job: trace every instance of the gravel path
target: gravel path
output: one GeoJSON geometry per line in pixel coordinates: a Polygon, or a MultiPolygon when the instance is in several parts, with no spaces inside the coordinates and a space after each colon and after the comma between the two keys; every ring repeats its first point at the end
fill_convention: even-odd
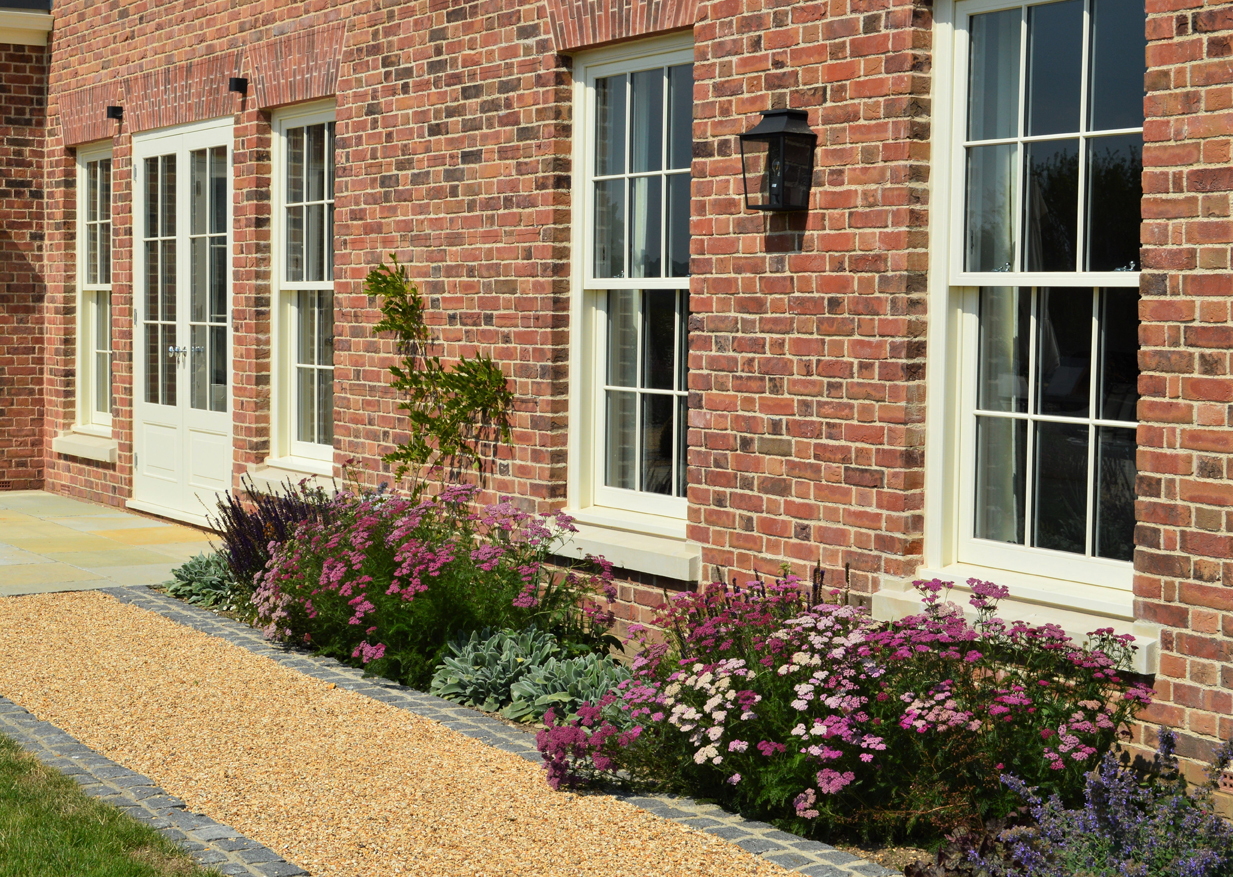
{"type": "Polygon", "coordinates": [[[297,673],[270,660],[102,594],[89,592],[0,599],[0,693],[112,759],[147,776],[194,809],[239,830],[316,875],[674,875],[783,875],[789,872],[719,840],[608,797],[555,793],[546,787],[539,767],[430,721],[297,673]]]}

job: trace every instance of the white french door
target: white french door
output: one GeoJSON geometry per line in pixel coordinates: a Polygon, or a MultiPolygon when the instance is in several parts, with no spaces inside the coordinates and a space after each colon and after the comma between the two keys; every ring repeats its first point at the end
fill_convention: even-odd
{"type": "Polygon", "coordinates": [[[133,136],[134,274],[136,317],[134,396],[134,477],[132,507],[200,523],[217,505],[217,494],[231,487],[233,461],[231,416],[231,165],[232,123],[230,119],[133,136]]]}

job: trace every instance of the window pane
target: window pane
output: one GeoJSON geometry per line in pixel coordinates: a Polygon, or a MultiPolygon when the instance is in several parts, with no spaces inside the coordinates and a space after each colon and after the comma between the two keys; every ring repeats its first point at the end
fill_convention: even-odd
{"type": "Polygon", "coordinates": [[[161,344],[162,375],[161,390],[161,403],[165,405],[175,405],[177,401],[177,354],[169,351],[176,346],[176,326],[162,325],[161,344]]]}
{"type": "Polygon", "coordinates": [[[333,366],[333,326],[332,293],[323,291],[317,293],[316,340],[316,360],[318,365],[333,366]]]}
{"type": "Polygon", "coordinates": [[[626,80],[624,75],[597,79],[595,85],[596,109],[595,174],[600,176],[625,173],[626,80]]]}
{"type": "Polygon", "coordinates": [[[306,207],[305,254],[305,280],[312,281],[321,281],[324,277],[325,255],[324,257],[325,221],[325,208],[323,204],[313,204],[306,207]]]}
{"type": "Polygon", "coordinates": [[[159,283],[161,274],[159,264],[160,245],[158,241],[149,241],[145,243],[146,257],[146,310],[145,319],[149,321],[157,321],[159,317],[159,283]]]}
{"type": "Polygon", "coordinates": [[[1146,24],[1143,4],[1126,0],[1092,0],[1090,56],[1090,89],[1088,101],[1091,130],[1141,127],[1144,122],[1146,24]]]}
{"type": "Polygon", "coordinates": [[[94,356],[95,382],[95,410],[100,414],[111,415],[111,384],[110,353],[100,352],[94,356]]]}
{"type": "Polygon", "coordinates": [[[98,282],[102,284],[111,284],[111,223],[107,221],[99,224],[99,263],[98,282]]]}
{"type": "Polygon", "coordinates": [[[631,138],[631,172],[662,170],[663,111],[664,69],[632,73],[632,95],[630,117],[631,138]]]}
{"type": "Polygon", "coordinates": [[[1018,9],[973,16],[971,20],[971,55],[969,77],[968,140],[982,140],[1015,137],[1018,133],[1020,45],[1023,13],[1018,9]]]}
{"type": "Polygon", "coordinates": [[[227,330],[225,326],[210,326],[210,410],[218,412],[227,411],[226,389],[227,379],[227,330]]]}
{"type": "Polygon", "coordinates": [[[210,321],[215,322],[226,322],[228,306],[227,297],[227,250],[225,237],[218,236],[209,238],[210,266],[209,272],[210,294],[210,321]]]}
{"type": "Polygon", "coordinates": [[[297,336],[297,363],[310,365],[315,363],[314,357],[315,347],[315,331],[314,320],[316,313],[314,303],[315,293],[310,291],[298,291],[297,296],[297,313],[298,317],[297,336]]]}
{"type": "Polygon", "coordinates": [[[632,392],[607,391],[606,475],[605,482],[606,486],[637,490],[635,461],[637,428],[637,394],[632,392]]]}
{"type": "Polygon", "coordinates": [[[329,204],[326,208],[326,222],[325,251],[326,261],[325,276],[325,280],[329,281],[333,280],[334,259],[333,256],[334,234],[334,204],[329,204]]]}
{"type": "Polygon", "coordinates": [[[325,199],[325,137],[324,124],[318,124],[307,127],[305,140],[306,164],[306,201],[320,201],[325,199]]]}
{"type": "Polygon", "coordinates": [[[208,233],[209,192],[208,169],[208,150],[197,150],[190,153],[190,234],[197,235],[208,233]]]}
{"type": "Polygon", "coordinates": [[[1134,509],[1136,469],[1136,442],[1134,430],[1098,427],[1097,476],[1095,507],[1095,555],[1102,557],[1128,561],[1133,559],[1135,518],[1134,509]]]}
{"type": "Polygon", "coordinates": [[[693,88],[692,65],[681,65],[669,68],[668,73],[669,107],[668,124],[669,160],[668,167],[672,169],[690,168],[692,159],[693,88]]]}
{"type": "Polygon", "coordinates": [[[288,207],[287,214],[287,277],[288,281],[296,282],[304,280],[304,206],[288,207]]]}
{"type": "Polygon", "coordinates": [[[678,333],[677,390],[685,392],[688,388],[688,330],[689,294],[688,290],[678,291],[678,333]]]}
{"type": "Polygon", "coordinates": [[[1015,171],[1017,148],[1013,143],[994,146],[972,147],[968,151],[966,230],[966,271],[1010,271],[1013,266],[1016,205],[1015,188],[1015,171]]]}
{"type": "Polygon", "coordinates": [[[1028,7],[1028,62],[1026,107],[1027,115],[1026,134],[1030,136],[1074,132],[1079,130],[1080,122],[1081,72],[1083,28],[1083,0],[1067,0],[1060,2],[1028,7]]]}
{"type": "Polygon", "coordinates": [[[304,171],[304,127],[292,128],[287,132],[288,150],[287,191],[287,204],[301,203],[304,199],[303,179],[304,171]]]}
{"type": "Polygon", "coordinates": [[[111,347],[111,328],[110,293],[101,292],[96,294],[95,321],[95,349],[99,351],[109,351],[111,347]]]}
{"type": "Polygon", "coordinates": [[[1025,145],[1026,157],[1026,219],[1024,231],[1025,271],[1076,271],[1076,239],[1078,200],[1078,139],[1029,143],[1025,145]]]}
{"type": "Polygon", "coordinates": [[[98,238],[100,227],[96,225],[86,225],[86,251],[85,262],[87,283],[94,284],[99,282],[99,242],[98,238]]]}
{"type": "Polygon", "coordinates": [[[315,442],[316,410],[315,370],[310,368],[297,368],[297,440],[305,442],[315,442]]]}
{"type": "Polygon", "coordinates": [[[157,237],[159,232],[158,210],[160,190],[159,179],[159,160],[155,158],[146,158],[145,163],[145,186],[146,222],[143,237],[157,237]]]}
{"type": "Polygon", "coordinates": [[[687,397],[679,396],[676,401],[678,410],[677,417],[677,478],[676,495],[684,497],[687,493],[687,444],[688,414],[687,397]]]}
{"type": "Polygon", "coordinates": [[[642,396],[642,490],[646,492],[669,495],[673,494],[674,478],[675,438],[673,428],[673,415],[676,404],[676,396],[663,394],[647,394],[642,396]]]}
{"type": "Polygon", "coordinates": [[[657,278],[661,276],[661,224],[662,202],[662,177],[656,176],[635,178],[630,181],[630,276],[637,278],[657,278]]]}
{"type": "Polygon", "coordinates": [[[1088,142],[1087,193],[1087,238],[1088,242],[1087,269],[1094,271],[1134,271],[1139,269],[1142,186],[1142,134],[1092,138],[1088,142]]]}
{"type": "Polygon", "coordinates": [[[209,403],[207,382],[209,349],[207,327],[203,325],[192,325],[190,329],[191,340],[190,361],[190,403],[192,408],[200,410],[208,410],[209,403]]]}
{"type": "Polygon", "coordinates": [[[976,487],[974,537],[1019,545],[1024,543],[1027,425],[1025,420],[1001,418],[977,417],[976,450],[976,487]]]}
{"type": "Polygon", "coordinates": [[[176,158],[173,154],[161,157],[162,167],[162,190],[160,210],[161,228],[161,236],[167,237],[174,236],[176,232],[176,158]]]}
{"type": "Polygon", "coordinates": [[[1028,384],[1031,290],[1008,287],[985,287],[980,294],[978,372],[978,408],[989,411],[1027,413],[1028,384]]]}
{"type": "Polygon", "coordinates": [[[1037,364],[1038,412],[1048,415],[1087,417],[1090,409],[1090,395],[1092,339],[1092,292],[1087,289],[1041,289],[1039,295],[1037,364]]]}
{"type": "Polygon", "coordinates": [[[318,418],[316,440],[319,444],[330,445],[333,439],[332,428],[333,409],[332,370],[321,369],[317,371],[317,388],[318,392],[317,411],[318,418]]]}
{"type": "Polygon", "coordinates": [[[669,277],[685,277],[689,275],[690,259],[690,215],[691,177],[685,174],[668,176],[668,239],[669,277]]]}
{"type": "Polygon", "coordinates": [[[1085,424],[1066,424],[1038,422],[1036,429],[1033,543],[1038,547],[1081,554],[1085,554],[1086,532],[1088,443],[1089,427],[1085,424]]]}
{"type": "Polygon", "coordinates": [[[99,202],[99,178],[100,162],[96,161],[86,163],[86,175],[87,181],[85,197],[86,207],[85,222],[96,222],[99,218],[98,206],[99,202]]]}
{"type": "Polygon", "coordinates": [[[624,179],[617,179],[595,183],[595,231],[594,273],[597,278],[624,278],[625,184],[624,179]]]}
{"type": "Polygon", "coordinates": [[[160,278],[161,300],[161,320],[170,322],[176,320],[176,243],[173,239],[160,241],[161,251],[160,278]]]}
{"type": "Polygon", "coordinates": [[[162,359],[160,352],[160,326],[154,322],[145,324],[146,342],[146,403],[159,403],[160,371],[160,363],[162,359]]]}
{"type": "Polygon", "coordinates": [[[190,238],[190,321],[203,322],[207,320],[207,300],[209,288],[209,270],[210,266],[209,251],[210,240],[206,237],[190,238]]]}
{"type": "Polygon", "coordinates": [[[327,186],[326,197],[330,200],[334,200],[335,184],[335,122],[328,122],[326,128],[325,161],[327,173],[327,186]]]}
{"type": "Polygon", "coordinates": [[[648,290],[643,293],[643,369],[641,386],[647,388],[671,390],[674,384],[675,372],[676,330],[676,292],[669,290],[648,290]]]}
{"type": "Polygon", "coordinates": [[[1138,347],[1138,291],[1131,289],[1101,289],[1101,323],[1100,386],[1099,393],[1100,417],[1107,420],[1136,421],[1138,395],[1137,386],[1138,372],[1137,357],[1138,347]]]}
{"type": "Polygon", "coordinates": [[[612,386],[635,387],[637,380],[637,310],[638,292],[623,290],[608,292],[608,350],[607,383],[612,386]]]}
{"type": "Polygon", "coordinates": [[[102,159],[98,162],[99,176],[98,220],[105,222],[109,222],[111,218],[111,175],[112,163],[111,159],[102,159]]]}
{"type": "Polygon", "coordinates": [[[228,205],[227,176],[227,147],[214,147],[210,152],[210,224],[209,231],[213,234],[225,234],[227,230],[227,211],[228,205]]]}

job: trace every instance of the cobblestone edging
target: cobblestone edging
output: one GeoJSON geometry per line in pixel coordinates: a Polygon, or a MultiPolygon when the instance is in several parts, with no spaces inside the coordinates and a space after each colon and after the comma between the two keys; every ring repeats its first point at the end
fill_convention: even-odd
{"type": "MultiPolygon", "coordinates": [[[[535,747],[534,732],[500,722],[477,711],[386,680],[363,677],[362,671],[344,665],[331,658],[324,658],[269,643],[256,629],[144,587],[124,587],[104,590],[116,599],[154,612],[174,622],[220,638],[311,677],[366,696],[442,724],[472,738],[539,764],[541,759],[535,747]]],[[[898,877],[898,872],[859,858],[819,842],[810,841],[730,813],[717,806],[674,796],[618,795],[623,800],[656,815],[714,835],[788,869],[812,877],[898,877]]],[[[297,868],[293,871],[255,871],[269,877],[303,873],[297,868]]],[[[86,748],[80,747],[95,760],[112,764],[86,748]]],[[[6,713],[0,712],[0,729],[6,730],[6,713]]],[[[187,813],[182,818],[216,823],[187,813]]],[[[125,771],[129,775],[153,786],[144,777],[125,771]]],[[[48,725],[51,730],[70,742],[68,736],[48,725]]],[[[64,769],[63,758],[52,765],[64,769]]],[[[67,767],[76,768],[80,762],[72,760],[67,767]]]]}
{"type": "Polygon", "coordinates": [[[180,844],[199,862],[231,877],[291,877],[308,874],[303,869],[286,861],[261,844],[208,817],[187,811],[185,802],[168,794],[147,777],[123,767],[89,748],[51,723],[39,720],[22,707],[0,696],[0,732],[10,737],[42,762],[75,780],[86,794],[115,806],[134,818],[155,828],[166,837],[180,844]]]}

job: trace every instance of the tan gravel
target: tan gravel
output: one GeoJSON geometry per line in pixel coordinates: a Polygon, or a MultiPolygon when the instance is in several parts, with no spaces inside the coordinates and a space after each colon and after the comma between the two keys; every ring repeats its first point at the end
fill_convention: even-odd
{"type": "Polygon", "coordinates": [[[789,872],[719,840],[606,797],[552,792],[537,766],[432,722],[308,677],[232,645],[96,592],[0,598],[0,693],[119,763],[146,775],[197,811],[235,828],[316,875],[677,875],[781,875],[789,872]]]}

